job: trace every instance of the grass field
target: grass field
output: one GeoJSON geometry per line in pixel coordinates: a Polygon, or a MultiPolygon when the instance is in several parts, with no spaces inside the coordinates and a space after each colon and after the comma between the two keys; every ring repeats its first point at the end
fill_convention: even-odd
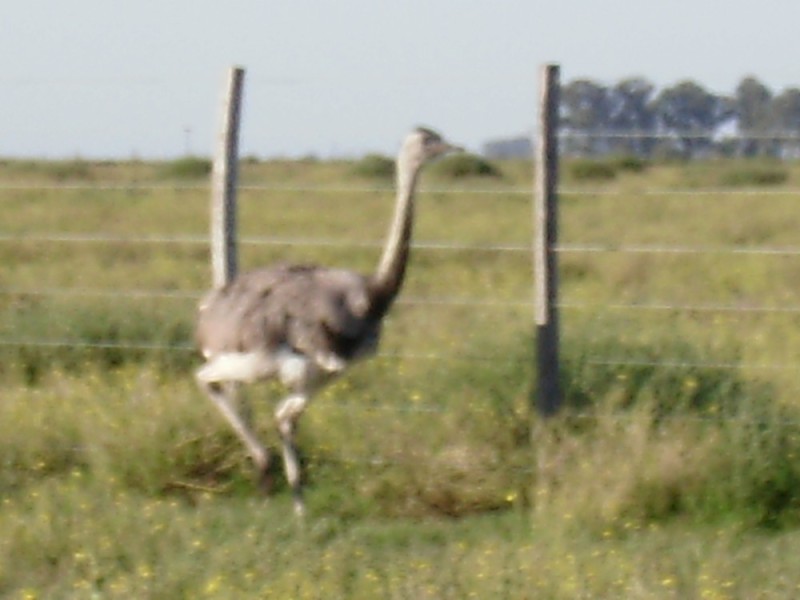
{"type": "MultiPolygon", "coordinates": [[[[563,383],[568,407],[548,423],[531,416],[532,360],[529,164],[498,163],[501,176],[456,178],[443,167],[425,173],[407,286],[389,321],[379,357],[360,365],[317,396],[301,423],[300,442],[308,475],[308,519],[296,523],[285,488],[268,500],[258,496],[243,449],[193,383],[192,371],[200,362],[190,348],[195,299],[208,286],[207,210],[202,164],[0,162],[0,378],[0,598],[790,598],[800,594],[800,379],[795,358],[800,351],[800,165],[733,161],[644,165],[632,170],[612,160],[600,170],[568,162],[562,170],[561,245],[563,383]]],[[[281,260],[318,262],[370,271],[391,214],[391,181],[346,162],[249,160],[242,165],[240,264],[245,268],[281,260]]],[[[275,445],[270,412],[281,390],[262,385],[248,390],[262,434],[275,445]]]]}

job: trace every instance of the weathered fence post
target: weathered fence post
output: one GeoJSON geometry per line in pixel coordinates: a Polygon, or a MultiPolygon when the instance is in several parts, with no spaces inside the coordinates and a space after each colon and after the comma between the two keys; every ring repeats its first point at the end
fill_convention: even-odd
{"type": "Polygon", "coordinates": [[[239,67],[231,67],[227,76],[218,141],[212,169],[211,202],[211,247],[212,279],[214,288],[223,286],[235,276],[237,271],[236,202],[238,167],[238,143],[244,70],[239,67]]]}
{"type": "Polygon", "coordinates": [[[534,244],[533,251],[537,387],[534,391],[534,402],[536,410],[543,416],[553,415],[561,406],[559,351],[558,280],[557,256],[556,251],[558,228],[557,199],[558,157],[558,137],[559,82],[560,72],[559,66],[550,64],[542,66],[540,84],[539,129],[535,147],[534,214],[534,244]]]}

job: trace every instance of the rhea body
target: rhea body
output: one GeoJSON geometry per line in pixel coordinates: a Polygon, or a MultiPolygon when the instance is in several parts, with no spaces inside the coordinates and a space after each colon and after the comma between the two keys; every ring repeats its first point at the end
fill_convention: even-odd
{"type": "Polygon", "coordinates": [[[289,393],[278,405],[275,412],[286,476],[293,492],[295,513],[303,514],[300,465],[295,444],[295,428],[314,391],[355,361],[373,354],[377,349],[383,320],[402,287],[408,262],[414,217],[414,195],[420,171],[426,162],[448,151],[461,150],[444,141],[438,134],[428,129],[417,128],[406,137],[396,161],[396,199],[393,217],[380,261],[374,274],[366,275],[343,269],[309,265],[279,265],[242,274],[209,294],[200,302],[195,339],[206,361],[196,374],[199,384],[245,444],[262,481],[267,485],[271,456],[235,403],[237,384],[275,378],[282,382],[289,393]]]}

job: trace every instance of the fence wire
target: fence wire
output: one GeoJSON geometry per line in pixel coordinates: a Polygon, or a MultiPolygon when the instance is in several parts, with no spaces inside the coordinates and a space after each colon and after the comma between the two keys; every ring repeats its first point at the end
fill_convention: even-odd
{"type": "MultiPolygon", "coordinates": [[[[146,342],[128,341],[124,342],[108,341],[94,341],[90,342],[79,339],[55,339],[51,340],[38,338],[0,338],[0,346],[11,347],[58,348],[106,350],[147,351],[192,352],[198,352],[196,347],[190,344],[162,344],[146,342]]],[[[395,352],[383,351],[376,354],[377,358],[425,361],[460,361],[493,363],[513,360],[506,357],[485,355],[457,354],[447,355],[436,353],[395,352]]]]}
{"type": "MultiPolygon", "coordinates": [[[[675,188],[644,188],[636,191],[609,189],[596,185],[592,187],[564,186],[559,187],[559,195],[571,197],[608,197],[635,200],[647,196],[672,196],[685,198],[714,196],[719,197],[749,197],[796,196],[800,201],[800,188],[765,189],[761,187],[675,188]]],[[[192,184],[180,183],[141,183],[119,184],[85,183],[56,183],[50,184],[28,183],[0,183],[0,192],[11,191],[99,191],[136,193],[165,191],[184,192],[210,192],[210,186],[205,183],[192,184]]],[[[261,202],[281,200],[277,193],[297,194],[293,200],[314,199],[319,194],[339,195],[344,194],[370,196],[381,194],[394,194],[394,189],[387,186],[295,186],[260,184],[243,184],[237,188],[242,192],[265,192],[256,199],[261,202]]],[[[531,196],[533,183],[527,187],[480,188],[422,187],[419,193],[449,196],[463,196],[484,197],[487,201],[496,202],[498,196],[531,196]]],[[[70,201],[91,198],[87,197],[71,197],[70,201]]],[[[109,197],[107,201],[118,202],[118,198],[109,197]]],[[[91,197],[94,202],[99,198],[91,197]]]]}
{"type": "MultiPolygon", "coordinates": [[[[8,288],[0,287],[0,295],[11,296],[76,297],[119,299],[156,299],[199,300],[207,291],[196,290],[182,291],[159,289],[118,289],[74,288],[8,288]]],[[[403,296],[394,303],[403,306],[442,306],[465,307],[483,307],[513,309],[529,309],[532,301],[520,300],[498,300],[490,298],[433,296],[403,296]]]]}
{"type": "MultiPolygon", "coordinates": [[[[206,183],[137,183],[113,184],[68,182],[47,184],[33,183],[8,183],[0,182],[0,191],[90,191],[143,192],[171,191],[182,192],[210,192],[210,185],[206,183]]],[[[393,195],[396,188],[389,186],[357,186],[242,184],[236,188],[241,192],[266,192],[258,201],[269,201],[276,198],[275,193],[304,194],[314,195],[319,194],[339,195],[343,194],[366,195],[393,195]]],[[[418,194],[460,196],[464,195],[482,197],[495,202],[494,196],[510,196],[531,195],[531,188],[514,187],[494,188],[462,188],[427,186],[421,185],[418,194]]],[[[119,199],[109,199],[115,201],[119,199]]]]}
{"type": "MultiPolygon", "coordinates": [[[[779,247],[741,245],[715,246],[700,246],[649,244],[638,244],[622,245],[586,243],[558,244],[554,250],[561,254],[600,254],[607,253],[630,254],[672,254],[715,255],[723,254],[746,255],[800,256],[800,247],[779,247]]],[[[191,234],[160,236],[130,236],[96,233],[89,234],[73,233],[0,233],[0,243],[67,243],[164,245],[168,244],[189,245],[209,245],[207,236],[191,234]]],[[[379,249],[384,246],[382,241],[364,241],[328,238],[285,237],[279,236],[244,236],[238,241],[243,245],[334,248],[353,249],[379,249]]],[[[424,251],[507,253],[527,254],[532,251],[530,245],[509,243],[491,244],[469,244],[441,241],[422,241],[411,244],[413,249],[424,251]]]]}
{"type": "MultiPolygon", "coordinates": [[[[763,306],[747,304],[696,304],[661,302],[642,303],[638,302],[624,303],[575,302],[563,301],[556,304],[560,309],[586,311],[595,309],[621,311],[712,313],[772,314],[791,314],[800,313],[800,305],[786,306],[763,306]]],[[[49,297],[75,297],[119,299],[169,299],[197,301],[205,294],[206,290],[128,289],[65,288],[24,288],[0,287],[0,295],[24,297],[36,296],[49,297]]],[[[532,299],[498,300],[490,298],[434,296],[403,296],[394,303],[401,306],[481,307],[516,310],[532,310],[532,299]]]]}
{"type": "MultiPolygon", "coordinates": [[[[35,233],[0,233],[0,242],[13,243],[25,242],[30,243],[75,243],[98,244],[133,244],[156,245],[174,244],[183,245],[208,245],[208,236],[192,234],[129,236],[99,233],[35,233]]],[[[243,236],[238,240],[241,245],[363,249],[381,249],[384,242],[375,240],[365,241],[328,238],[286,237],[278,236],[243,236]]],[[[421,241],[412,243],[413,250],[432,251],[523,253],[531,251],[528,245],[516,244],[469,244],[441,241],[421,241]]]]}
{"type": "Polygon", "coordinates": [[[726,135],[713,130],[684,132],[622,131],[595,129],[591,131],[580,131],[567,128],[563,128],[557,133],[560,139],[645,139],[679,141],[689,139],[695,140],[724,141],[789,141],[800,142],[800,133],[781,131],[758,133],[738,132],[734,135],[726,135]]]}

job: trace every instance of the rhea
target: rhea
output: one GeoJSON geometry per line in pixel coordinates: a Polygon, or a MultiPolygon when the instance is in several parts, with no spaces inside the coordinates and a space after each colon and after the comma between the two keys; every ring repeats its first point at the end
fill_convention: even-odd
{"type": "Polygon", "coordinates": [[[304,514],[301,471],[295,439],[297,425],[313,393],[352,363],[376,352],[383,320],[401,289],[408,264],[414,217],[414,194],[422,167],[430,160],[447,152],[460,150],[429,129],[417,128],[405,138],[396,161],[396,200],[393,218],[378,266],[373,274],[365,275],[348,270],[310,265],[279,265],[242,274],[227,284],[208,293],[200,303],[196,331],[196,341],[206,361],[195,373],[199,384],[245,445],[263,485],[268,488],[271,454],[255,434],[248,416],[236,403],[236,390],[239,384],[277,378],[288,391],[275,410],[285,473],[292,492],[295,513],[304,514]]]}

